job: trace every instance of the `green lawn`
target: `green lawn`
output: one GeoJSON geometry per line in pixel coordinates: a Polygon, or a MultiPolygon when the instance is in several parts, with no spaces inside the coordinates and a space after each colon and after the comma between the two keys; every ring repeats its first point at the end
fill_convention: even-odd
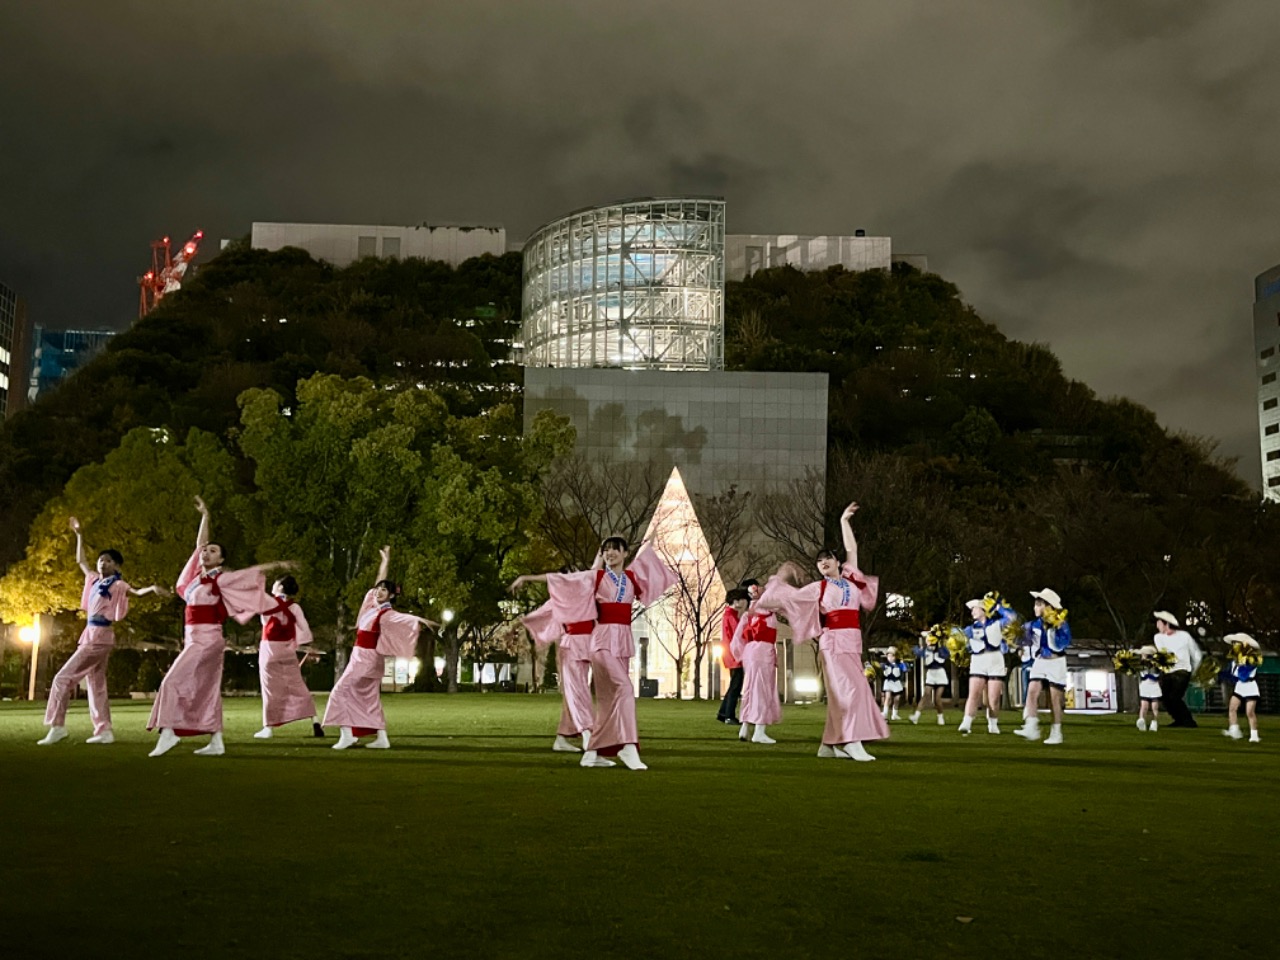
{"type": "Polygon", "coordinates": [[[266,743],[250,739],[260,717],[257,700],[228,700],[226,757],[194,758],[185,744],[161,759],[148,759],[147,704],[114,704],[117,744],[91,748],[83,702],[72,708],[70,741],[38,749],[43,705],[0,704],[0,870],[0,956],[8,958],[387,957],[996,957],[1260,957],[1267,954],[1277,899],[1280,728],[1268,717],[1258,746],[1222,738],[1220,717],[1199,729],[1139,734],[1129,718],[1069,718],[1063,747],[1029,744],[1011,735],[959,737],[952,726],[895,724],[874,765],[815,758],[823,707],[787,707],[773,747],[740,744],[735,730],[713,723],[715,704],[643,700],[639,717],[648,772],[578,769],[573,758],[549,751],[559,699],[516,695],[386,696],[393,750],[334,752],[299,724],[266,743]]]}

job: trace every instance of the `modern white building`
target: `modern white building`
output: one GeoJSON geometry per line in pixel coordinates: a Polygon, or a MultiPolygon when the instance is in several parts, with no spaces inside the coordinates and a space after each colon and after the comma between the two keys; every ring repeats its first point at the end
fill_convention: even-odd
{"type": "Polygon", "coordinates": [[[300,247],[315,257],[341,268],[366,257],[405,258],[415,257],[443,262],[456,266],[468,259],[486,254],[500,256],[506,252],[506,231],[502,225],[423,224],[407,226],[253,222],[251,234],[251,247],[275,251],[285,247],[300,247]]]}
{"type": "Polygon", "coordinates": [[[1255,277],[1255,299],[1253,309],[1257,394],[1262,470],[1262,487],[1265,498],[1280,501],[1280,382],[1276,379],[1280,371],[1280,264],[1255,277]]]}
{"type": "Polygon", "coordinates": [[[823,236],[730,234],[725,239],[726,279],[738,281],[759,270],[772,267],[791,266],[802,271],[820,271],[836,265],[852,271],[890,268],[893,261],[890,237],[867,237],[860,232],[854,236],[823,236]]]}

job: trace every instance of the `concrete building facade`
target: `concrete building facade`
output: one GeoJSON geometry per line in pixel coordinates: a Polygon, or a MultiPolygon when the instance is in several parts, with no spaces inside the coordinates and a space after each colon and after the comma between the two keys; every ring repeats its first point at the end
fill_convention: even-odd
{"type": "Polygon", "coordinates": [[[251,246],[258,249],[277,250],[287,246],[303,248],[314,257],[343,268],[364,257],[405,258],[413,257],[444,262],[456,266],[468,259],[485,254],[500,256],[506,252],[506,230],[501,225],[475,225],[425,224],[406,226],[254,222],[251,231],[251,246]]]}
{"type": "Polygon", "coordinates": [[[802,271],[819,271],[834,266],[842,266],[848,270],[890,269],[892,262],[891,237],[881,237],[828,235],[824,236],[729,234],[725,240],[726,279],[738,281],[759,270],[771,267],[790,266],[802,271]]]}
{"type": "Polygon", "coordinates": [[[1267,500],[1280,500],[1280,370],[1280,264],[1255,277],[1255,298],[1253,310],[1257,396],[1262,472],[1262,491],[1267,500]]]}

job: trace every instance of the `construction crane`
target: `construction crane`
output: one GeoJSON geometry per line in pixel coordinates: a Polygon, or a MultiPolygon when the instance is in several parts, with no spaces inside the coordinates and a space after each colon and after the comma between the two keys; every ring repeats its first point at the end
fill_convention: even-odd
{"type": "Polygon", "coordinates": [[[203,236],[203,230],[197,230],[175,255],[171,255],[170,240],[168,236],[151,243],[152,257],[152,269],[138,279],[140,290],[139,317],[145,317],[160,301],[163,297],[180,289],[182,280],[191,262],[195,257],[203,236]]]}

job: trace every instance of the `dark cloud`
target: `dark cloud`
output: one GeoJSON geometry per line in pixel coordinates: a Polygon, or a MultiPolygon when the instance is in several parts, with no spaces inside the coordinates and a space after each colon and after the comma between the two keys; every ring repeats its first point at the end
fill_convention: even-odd
{"type": "Polygon", "coordinates": [[[504,222],[513,240],[569,210],[621,197],[683,192],[724,194],[732,231],[889,234],[900,251],[920,252],[1008,335],[1050,344],[1073,377],[1151,405],[1170,427],[1216,437],[1253,483],[1258,470],[1251,334],[1252,276],[1280,260],[1280,199],[1272,186],[1280,139],[1270,98],[1280,74],[1272,49],[1280,7],[1241,0],[938,3],[933,0],[781,4],[738,0],[620,5],[578,2],[227,2],[163,10],[142,2],[53,1],[0,7],[0,276],[26,294],[34,317],[53,326],[127,324],[152,238],[205,228],[210,240],[246,235],[252,220],[504,222]]]}

